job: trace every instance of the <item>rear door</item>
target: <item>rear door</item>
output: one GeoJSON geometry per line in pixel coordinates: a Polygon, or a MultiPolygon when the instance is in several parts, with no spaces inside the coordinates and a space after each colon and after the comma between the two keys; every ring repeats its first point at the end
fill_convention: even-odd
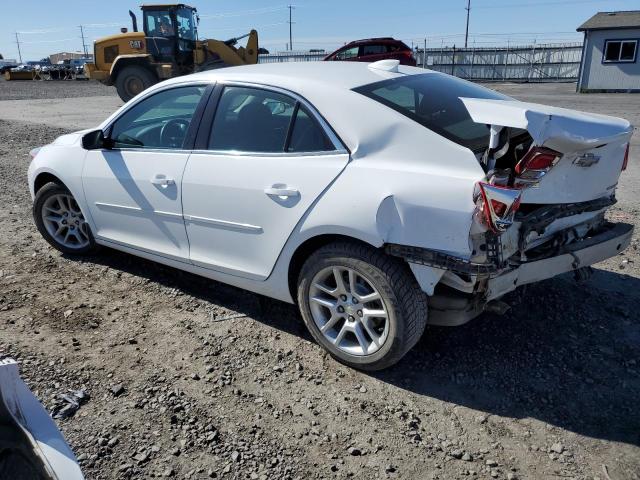
{"type": "Polygon", "coordinates": [[[333,133],[308,104],[301,99],[279,90],[239,85],[218,86],[216,110],[209,129],[204,120],[197,141],[199,147],[190,158],[183,177],[183,210],[190,247],[190,259],[195,265],[254,279],[265,279],[270,273],[286,241],[306,211],[347,165],[349,156],[333,133]]]}

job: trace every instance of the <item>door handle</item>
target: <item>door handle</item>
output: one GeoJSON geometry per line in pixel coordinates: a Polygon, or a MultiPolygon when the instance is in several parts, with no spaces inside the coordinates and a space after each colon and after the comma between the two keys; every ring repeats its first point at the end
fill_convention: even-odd
{"type": "Polygon", "coordinates": [[[171,178],[166,177],[166,175],[162,174],[156,174],[151,180],[151,184],[158,185],[164,187],[175,184],[175,180],[171,178]]]}
{"type": "Polygon", "coordinates": [[[265,194],[272,196],[287,197],[291,197],[299,195],[298,189],[282,184],[275,184],[271,186],[264,189],[265,194]]]}

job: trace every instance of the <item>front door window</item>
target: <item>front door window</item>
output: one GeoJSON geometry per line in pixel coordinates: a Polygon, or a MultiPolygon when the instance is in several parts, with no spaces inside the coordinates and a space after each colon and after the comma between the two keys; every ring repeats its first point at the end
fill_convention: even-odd
{"type": "Polygon", "coordinates": [[[176,88],[159,92],[141,101],[115,121],[110,133],[114,148],[182,149],[194,114],[205,90],[205,86],[190,86],[176,88]]]}

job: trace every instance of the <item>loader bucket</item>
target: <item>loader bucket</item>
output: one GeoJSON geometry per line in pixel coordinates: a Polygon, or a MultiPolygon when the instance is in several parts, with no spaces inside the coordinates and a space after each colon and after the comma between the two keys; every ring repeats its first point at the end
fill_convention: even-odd
{"type": "Polygon", "coordinates": [[[35,71],[14,71],[8,70],[10,71],[5,72],[5,80],[33,80],[35,75],[34,76],[35,71]]]}

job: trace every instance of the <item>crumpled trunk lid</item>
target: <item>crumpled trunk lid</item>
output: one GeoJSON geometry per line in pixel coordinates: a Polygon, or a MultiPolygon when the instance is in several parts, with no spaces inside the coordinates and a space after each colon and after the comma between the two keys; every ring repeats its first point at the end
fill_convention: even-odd
{"type": "Polygon", "coordinates": [[[632,125],[624,119],[582,112],[556,107],[518,101],[469,98],[460,98],[475,122],[498,127],[509,127],[527,130],[533,141],[533,145],[554,150],[562,154],[561,158],[537,184],[523,191],[521,203],[542,204],[573,203],[590,201],[601,197],[613,195],[619,178],[626,148],[633,131],[632,125]]]}

